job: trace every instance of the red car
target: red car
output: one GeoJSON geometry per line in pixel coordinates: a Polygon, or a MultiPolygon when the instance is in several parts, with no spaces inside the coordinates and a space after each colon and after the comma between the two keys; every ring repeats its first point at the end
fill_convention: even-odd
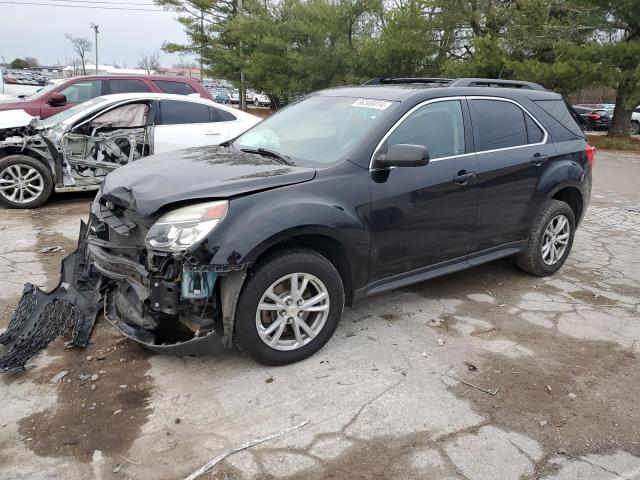
{"type": "Polygon", "coordinates": [[[25,110],[29,114],[44,119],[78,104],[102,95],[123,93],[150,92],[180,94],[185,95],[196,94],[205,99],[213,99],[209,93],[199,81],[193,78],[153,75],[134,75],[130,76],[120,75],[95,75],[70,78],[66,81],[47,86],[37,92],[17,101],[0,103],[0,111],[19,109],[25,110]]]}

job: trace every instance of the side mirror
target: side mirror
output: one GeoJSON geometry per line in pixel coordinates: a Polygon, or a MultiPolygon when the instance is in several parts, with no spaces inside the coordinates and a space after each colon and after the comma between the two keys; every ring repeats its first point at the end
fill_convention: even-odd
{"type": "Polygon", "coordinates": [[[372,168],[377,169],[385,169],[393,166],[400,167],[416,167],[428,165],[430,159],[428,150],[425,146],[412,144],[397,144],[389,147],[387,153],[379,152],[374,157],[372,168]]]}
{"type": "Polygon", "coordinates": [[[47,103],[52,106],[62,106],[66,104],[67,102],[66,96],[61,93],[55,92],[50,94],[47,100],[47,103]]]}

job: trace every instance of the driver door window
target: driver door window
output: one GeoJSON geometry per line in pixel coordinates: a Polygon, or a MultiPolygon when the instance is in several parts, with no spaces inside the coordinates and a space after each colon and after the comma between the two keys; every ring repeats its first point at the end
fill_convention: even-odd
{"type": "Polygon", "coordinates": [[[141,128],[146,127],[149,110],[149,106],[145,103],[140,103],[136,104],[128,104],[109,111],[95,118],[91,122],[91,130],[94,131],[97,129],[106,129],[141,128]]]}
{"type": "Polygon", "coordinates": [[[101,95],[102,93],[102,80],[88,80],[86,81],[80,81],[73,84],[64,89],[61,93],[65,95],[67,103],[81,103],[101,95]]]}
{"type": "Polygon", "coordinates": [[[460,155],[465,153],[465,140],[462,107],[460,101],[455,100],[431,103],[419,108],[409,115],[391,134],[387,140],[388,146],[399,144],[412,144],[424,146],[428,148],[431,159],[460,155]]]}

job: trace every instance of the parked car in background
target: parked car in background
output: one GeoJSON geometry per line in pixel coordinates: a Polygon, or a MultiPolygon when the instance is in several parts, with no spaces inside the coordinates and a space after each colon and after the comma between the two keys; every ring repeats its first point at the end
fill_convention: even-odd
{"type": "Polygon", "coordinates": [[[152,75],[147,76],[137,75],[128,76],[122,75],[96,75],[70,78],[62,82],[46,86],[34,93],[16,101],[0,103],[0,111],[21,109],[32,115],[44,119],[93,98],[104,95],[124,93],[139,93],[152,92],[185,95],[196,95],[206,99],[211,99],[210,95],[200,82],[194,78],[152,75]]]}
{"type": "Polygon", "coordinates": [[[632,116],[630,128],[630,134],[632,135],[636,135],[640,134],[640,106],[639,106],[634,109],[632,116]]]}
{"type": "MultiPolygon", "coordinates": [[[[240,99],[239,93],[236,89],[234,92],[230,93],[230,103],[235,104],[239,104],[239,97],[240,99]]],[[[253,99],[252,98],[247,92],[245,99],[247,104],[251,103],[253,99]]]]}
{"type": "Polygon", "coordinates": [[[252,98],[252,103],[256,106],[269,106],[270,104],[270,100],[268,96],[266,94],[262,93],[255,93],[252,98]]]}
{"type": "Polygon", "coordinates": [[[578,105],[574,105],[573,110],[580,115],[583,121],[581,127],[585,130],[608,130],[611,124],[612,118],[612,112],[610,112],[605,109],[595,109],[578,105]]]}
{"type": "Polygon", "coordinates": [[[0,104],[4,104],[7,102],[15,102],[18,97],[33,94],[42,88],[39,84],[35,83],[25,84],[19,83],[16,77],[9,74],[9,72],[4,70],[0,70],[0,100],[0,104]]]}
{"type": "Polygon", "coordinates": [[[0,203],[13,208],[32,208],[42,205],[53,192],[97,189],[106,175],[121,166],[151,155],[189,147],[219,144],[238,135],[260,121],[258,117],[198,97],[153,93],[136,93],[96,97],[43,120],[32,117],[22,110],[0,111],[0,203]]]}
{"type": "Polygon", "coordinates": [[[230,104],[231,102],[231,96],[229,93],[223,92],[217,92],[214,97],[214,101],[217,103],[226,104],[230,104]]]}
{"type": "Polygon", "coordinates": [[[314,93],[274,114],[239,137],[220,146],[189,149],[128,165],[109,174],[92,206],[88,228],[82,228],[78,250],[64,261],[84,271],[63,275],[62,286],[46,294],[29,285],[9,328],[23,345],[30,345],[19,332],[38,331],[37,321],[61,322],[55,318],[38,319],[33,304],[67,301],[90,325],[103,298],[105,317],[128,338],[157,351],[187,354],[219,351],[235,344],[244,354],[267,365],[287,364],[307,358],[328,342],[341,319],[345,304],[512,255],[522,270],[541,277],[557,272],[570,254],[575,233],[590,201],[594,152],[560,96],[531,83],[480,79],[385,79],[377,85],[331,89],[314,93]]]}

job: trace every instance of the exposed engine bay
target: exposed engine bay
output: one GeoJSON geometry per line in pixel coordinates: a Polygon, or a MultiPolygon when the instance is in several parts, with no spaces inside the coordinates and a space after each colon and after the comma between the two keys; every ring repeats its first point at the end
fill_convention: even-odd
{"type": "Polygon", "coordinates": [[[56,190],[63,191],[79,189],[97,188],[107,174],[116,168],[151,154],[152,148],[152,126],[147,125],[151,108],[149,102],[137,102],[118,106],[69,128],[63,123],[51,125],[34,118],[26,125],[16,127],[0,128],[0,157],[15,154],[27,155],[45,163],[51,170],[56,190]]]}

